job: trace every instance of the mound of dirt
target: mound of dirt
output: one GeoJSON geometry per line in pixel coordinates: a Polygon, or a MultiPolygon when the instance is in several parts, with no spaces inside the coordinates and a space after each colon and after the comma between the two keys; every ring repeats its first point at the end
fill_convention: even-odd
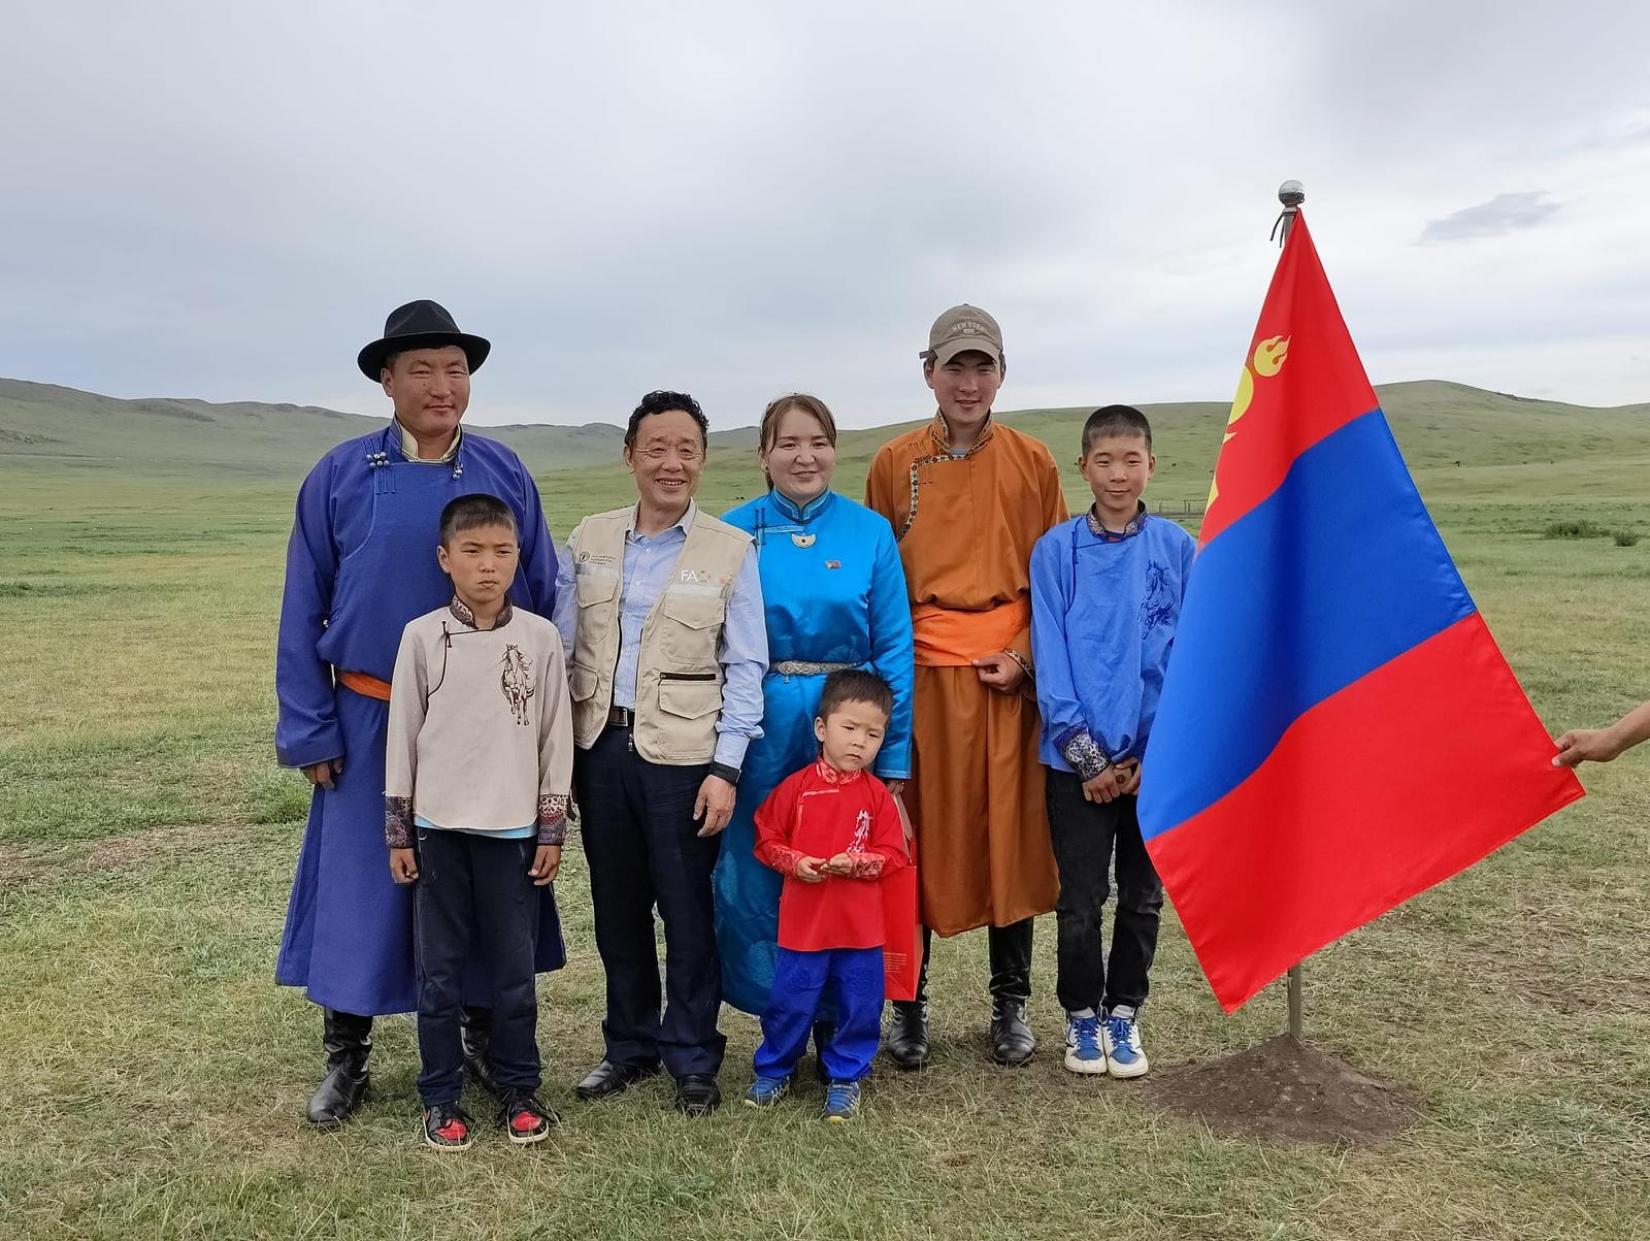
{"type": "Polygon", "coordinates": [[[1410,1124],[1419,1112],[1416,1100],[1398,1087],[1367,1077],[1338,1060],[1283,1034],[1256,1046],[1213,1061],[1195,1062],[1161,1071],[1145,1086],[1147,1099],[1167,1111],[1198,1118],[1220,1133],[1290,1141],[1363,1145],[1389,1138],[1410,1124]]]}

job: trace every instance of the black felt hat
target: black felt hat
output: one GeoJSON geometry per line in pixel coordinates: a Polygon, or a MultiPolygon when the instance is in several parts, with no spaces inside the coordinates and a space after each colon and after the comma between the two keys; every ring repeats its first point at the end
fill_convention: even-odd
{"type": "Polygon", "coordinates": [[[385,359],[391,354],[407,350],[455,345],[464,349],[471,372],[479,369],[490,352],[490,342],[477,336],[462,333],[447,310],[433,300],[421,299],[400,306],[387,317],[383,338],[366,345],[358,354],[358,364],[363,374],[375,382],[379,380],[385,359]]]}

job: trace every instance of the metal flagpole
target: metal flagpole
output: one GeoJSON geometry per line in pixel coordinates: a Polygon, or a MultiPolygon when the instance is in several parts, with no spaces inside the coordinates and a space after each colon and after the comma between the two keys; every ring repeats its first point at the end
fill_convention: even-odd
{"type": "MultiPolygon", "coordinates": [[[[1278,189],[1278,198],[1283,208],[1273,227],[1273,235],[1278,237],[1280,246],[1286,244],[1291,227],[1306,196],[1303,185],[1299,181],[1291,179],[1283,182],[1278,189]]],[[[1303,966],[1299,962],[1288,970],[1288,1034],[1295,1042],[1303,1039],[1303,966]]]]}

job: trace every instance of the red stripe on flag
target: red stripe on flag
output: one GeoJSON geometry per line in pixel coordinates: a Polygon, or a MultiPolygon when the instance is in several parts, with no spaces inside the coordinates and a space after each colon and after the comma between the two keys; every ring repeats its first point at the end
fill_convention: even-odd
{"type": "Polygon", "coordinates": [[[1333,432],[1377,407],[1377,398],[1367,378],[1318,257],[1302,213],[1296,220],[1259,316],[1215,472],[1215,487],[1199,531],[1199,544],[1207,544],[1269,496],[1280,485],[1298,455],[1333,432]]]}
{"type": "Polygon", "coordinates": [[[1149,849],[1218,1000],[1229,1013],[1310,953],[1477,861],[1584,793],[1573,772],[1550,766],[1555,750],[1479,614],[1472,614],[1313,707],[1288,728],[1264,764],[1240,785],[1200,814],[1150,840],[1149,849]]]}

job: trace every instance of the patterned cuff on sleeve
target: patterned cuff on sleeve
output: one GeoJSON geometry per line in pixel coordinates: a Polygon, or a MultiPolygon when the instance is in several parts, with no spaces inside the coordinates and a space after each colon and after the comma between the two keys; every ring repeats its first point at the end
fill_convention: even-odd
{"type": "Polygon", "coordinates": [[[798,863],[806,854],[786,846],[774,845],[769,848],[768,856],[775,869],[785,876],[795,878],[798,872],[798,863]]]}
{"type": "Polygon", "coordinates": [[[848,878],[866,880],[880,879],[886,860],[883,855],[872,853],[849,853],[852,860],[852,868],[849,873],[848,878]]]}
{"type": "Polygon", "coordinates": [[[414,848],[415,837],[412,801],[411,797],[385,797],[385,837],[389,848],[414,848]]]}
{"type": "Polygon", "coordinates": [[[1112,764],[1086,729],[1078,729],[1060,742],[1059,747],[1065,759],[1085,782],[1101,774],[1112,764]]]}
{"type": "Polygon", "coordinates": [[[539,797],[537,819],[537,843],[541,845],[561,845],[565,843],[568,796],[564,794],[546,794],[539,797]]]}

